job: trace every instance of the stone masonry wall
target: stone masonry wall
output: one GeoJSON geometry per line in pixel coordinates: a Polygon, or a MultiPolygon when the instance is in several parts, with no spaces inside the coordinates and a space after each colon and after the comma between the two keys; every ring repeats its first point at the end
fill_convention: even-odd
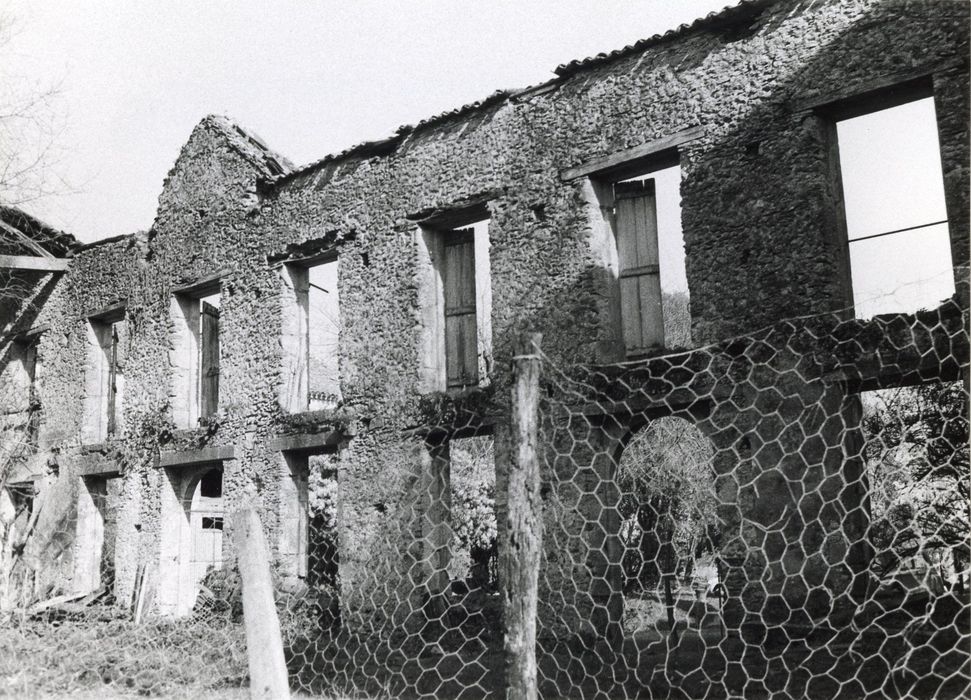
{"type": "MultiPolygon", "coordinates": [[[[222,455],[227,513],[247,503],[258,506],[271,542],[278,542],[286,466],[277,443],[282,436],[327,432],[340,444],[338,475],[342,584],[345,595],[360,592],[373,566],[365,557],[393,537],[416,537],[417,527],[400,527],[395,518],[420,518],[422,473],[429,465],[417,435],[437,421],[423,401],[419,369],[425,329],[419,309],[419,220],[481,203],[489,214],[494,366],[490,389],[470,392],[504,412],[512,343],[525,328],[544,332],[544,352],[558,365],[623,359],[609,308],[615,281],[601,251],[587,177],[563,180],[563,170],[696,127],[700,135],[680,147],[682,208],[694,344],[699,345],[757,329],[784,318],[836,310],[845,307],[845,259],[828,156],[827,121],[812,106],[864,93],[878,77],[888,84],[929,77],[935,89],[955,262],[965,262],[968,248],[967,5],[894,1],[786,2],[751,2],[714,20],[611,56],[564,66],[558,79],[518,93],[496,96],[298,170],[224,118],[207,117],[196,127],[166,180],[151,231],[80,250],[41,315],[51,329],[42,336],[44,454],[55,448],[58,471],[49,478],[68,510],[82,473],[117,472],[124,480],[124,504],[117,523],[117,595],[130,596],[138,564],[172,565],[161,558],[162,491],[170,486],[158,461],[167,453],[196,454],[193,464],[222,455]],[[337,411],[294,418],[280,409],[282,274],[270,261],[302,246],[338,253],[341,318],[339,364],[343,404],[337,411]],[[174,391],[170,355],[175,327],[170,307],[173,289],[219,277],[221,362],[219,414],[209,425],[185,429],[172,423],[174,391]],[[128,335],[124,435],[94,447],[80,445],[86,315],[121,301],[127,305],[128,335]]],[[[414,544],[388,548],[392,569],[429,556],[414,544]]],[[[481,423],[497,433],[497,486],[501,492],[505,450],[502,418],[481,423]]]]}

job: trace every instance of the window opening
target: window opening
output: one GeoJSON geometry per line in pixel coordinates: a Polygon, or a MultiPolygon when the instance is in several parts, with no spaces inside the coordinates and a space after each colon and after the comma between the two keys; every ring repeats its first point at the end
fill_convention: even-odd
{"type": "Polygon", "coordinates": [[[91,368],[92,373],[88,380],[89,422],[92,436],[96,441],[120,432],[122,413],[124,378],[124,345],[126,326],[124,319],[91,318],[90,323],[93,358],[91,368]]]}
{"type": "Polygon", "coordinates": [[[308,585],[339,587],[340,578],[339,529],[337,457],[335,453],[308,456],[307,503],[307,519],[303,521],[307,527],[306,572],[308,585]]]}
{"type": "Polygon", "coordinates": [[[175,311],[183,319],[173,352],[173,364],[176,369],[176,422],[186,427],[195,427],[199,420],[214,415],[219,406],[220,362],[220,295],[218,291],[193,294],[178,294],[175,298],[175,311]]]}
{"type": "Polygon", "coordinates": [[[857,318],[867,318],[882,313],[913,312],[923,308],[933,308],[955,292],[937,129],[933,98],[928,97],[901,105],[838,121],[836,127],[852,281],[852,300],[857,318]]]}
{"type": "Polygon", "coordinates": [[[18,451],[26,451],[37,447],[40,421],[39,398],[37,376],[39,334],[16,339],[12,347],[15,361],[10,363],[5,373],[9,372],[9,381],[4,381],[3,385],[7,390],[7,399],[5,406],[7,413],[5,428],[17,433],[11,446],[11,453],[18,451]]]}
{"type": "Polygon", "coordinates": [[[284,383],[281,403],[291,412],[335,408],[341,401],[339,374],[339,342],[341,325],[338,278],[339,272],[338,261],[334,259],[314,264],[291,264],[286,266],[285,292],[291,299],[289,306],[284,308],[283,330],[284,370],[284,383]]]}
{"type": "Polygon", "coordinates": [[[488,218],[455,228],[425,228],[421,229],[419,257],[419,292],[422,310],[422,321],[426,331],[423,343],[422,379],[427,392],[481,386],[488,382],[492,361],[492,339],[491,320],[492,300],[488,218]]]}
{"type": "Polygon", "coordinates": [[[23,370],[31,391],[33,393],[35,389],[35,383],[37,379],[37,372],[39,336],[33,336],[22,341],[22,352],[21,359],[23,370]]]}
{"type": "Polygon", "coordinates": [[[77,505],[75,571],[75,584],[79,590],[91,591],[104,587],[111,596],[115,577],[115,561],[117,530],[117,516],[122,496],[122,479],[115,477],[90,476],[83,478],[77,505]]]}
{"type": "Polygon", "coordinates": [[[680,204],[681,166],[674,165],[612,184],[613,208],[613,224],[618,266],[620,321],[626,355],[637,356],[657,347],[686,347],[691,346],[689,303],[680,204]]]}
{"type": "Polygon", "coordinates": [[[218,409],[220,366],[220,350],[219,327],[220,323],[219,294],[200,299],[199,352],[199,395],[200,417],[212,416],[218,409]]]}
{"type": "Polygon", "coordinates": [[[223,530],[223,518],[216,516],[203,516],[201,523],[201,528],[204,530],[223,530]]]}
{"type": "Polygon", "coordinates": [[[206,473],[200,481],[200,495],[205,498],[217,498],[222,496],[222,472],[219,470],[213,470],[206,473]]]}
{"type": "Polygon", "coordinates": [[[449,568],[450,579],[469,590],[484,589],[494,590],[498,583],[497,519],[495,498],[496,476],[493,435],[452,439],[449,452],[450,464],[451,513],[453,535],[452,552],[449,568]]]}
{"type": "Polygon", "coordinates": [[[871,512],[869,538],[873,551],[871,571],[878,587],[876,592],[888,610],[902,605],[908,588],[933,598],[953,589],[966,591],[970,563],[968,505],[971,500],[971,471],[968,456],[968,395],[962,382],[934,382],[913,387],[890,388],[860,393],[866,474],[871,512]]]}
{"type": "MultiPolygon", "coordinates": [[[[713,470],[714,447],[697,426],[682,418],[670,416],[653,420],[632,436],[620,457],[617,478],[620,494],[619,510],[622,557],[625,632],[632,634],[649,630],[671,635],[676,623],[687,618],[686,612],[698,607],[695,601],[700,597],[702,608],[715,604],[706,599],[704,593],[719,584],[718,554],[720,545],[713,470]]],[[[717,628],[720,610],[712,609],[704,624],[717,628]]]]}
{"type": "Polygon", "coordinates": [[[339,339],[341,326],[338,281],[338,261],[334,260],[308,267],[308,336],[307,340],[308,402],[310,410],[316,410],[336,407],[341,399],[339,377],[339,339]]]}

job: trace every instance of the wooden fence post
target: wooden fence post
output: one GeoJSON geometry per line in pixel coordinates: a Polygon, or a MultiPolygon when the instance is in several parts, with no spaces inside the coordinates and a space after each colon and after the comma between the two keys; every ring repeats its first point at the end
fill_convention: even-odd
{"type": "Polygon", "coordinates": [[[507,697],[511,700],[535,700],[537,696],[536,638],[538,577],[542,539],[539,465],[538,460],[539,381],[541,370],[539,351],[542,335],[537,333],[524,334],[516,346],[513,360],[514,386],[512,390],[511,429],[512,444],[508,488],[507,528],[501,550],[504,564],[502,577],[505,638],[507,697]]]}
{"type": "Polygon", "coordinates": [[[252,698],[285,699],[290,697],[287,671],[284,658],[280,626],[274,601],[268,552],[260,520],[254,509],[248,508],[241,511],[235,524],[234,535],[242,584],[244,618],[250,679],[250,693],[252,698]]]}

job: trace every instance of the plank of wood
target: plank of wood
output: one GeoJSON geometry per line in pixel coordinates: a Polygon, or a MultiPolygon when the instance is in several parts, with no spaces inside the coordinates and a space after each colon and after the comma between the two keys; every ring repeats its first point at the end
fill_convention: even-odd
{"type": "Polygon", "coordinates": [[[478,381],[478,345],[476,315],[475,257],[474,252],[474,230],[469,229],[443,233],[445,260],[443,272],[443,291],[445,326],[447,385],[451,387],[472,385],[478,381]]]}
{"type": "Polygon", "coordinates": [[[540,496],[539,449],[539,381],[542,369],[539,351],[543,334],[529,333],[520,338],[515,348],[513,367],[515,382],[512,392],[511,427],[513,435],[513,445],[508,486],[507,526],[500,553],[503,568],[501,577],[502,597],[506,626],[504,645],[506,665],[507,697],[519,700],[535,700],[538,696],[536,650],[536,621],[538,602],[538,581],[543,537],[542,500],[540,496]]]}
{"type": "Polygon", "coordinates": [[[36,256],[24,256],[0,255],[0,268],[49,272],[64,272],[68,269],[69,260],[64,258],[52,258],[36,256]]]}
{"type": "Polygon", "coordinates": [[[157,586],[157,566],[154,562],[150,562],[145,566],[142,576],[138,600],[135,611],[134,621],[137,623],[141,622],[150,611],[155,597],[157,586]]]}
{"type": "Polygon", "coordinates": [[[565,182],[580,177],[601,173],[627,164],[638,159],[657,154],[668,149],[672,149],[701,137],[705,131],[702,126],[695,126],[652,141],[599,158],[588,161],[580,165],[560,171],[560,179],[565,182]]]}
{"type": "Polygon", "coordinates": [[[221,271],[177,285],[172,288],[172,293],[195,297],[201,297],[220,292],[222,283],[231,277],[230,271],[226,270],[221,271]]]}
{"type": "Polygon", "coordinates": [[[200,394],[199,398],[200,412],[201,416],[212,416],[218,409],[218,401],[220,362],[219,310],[204,300],[201,304],[200,347],[200,394]]]}
{"type": "Polygon", "coordinates": [[[827,91],[808,96],[795,96],[788,105],[790,112],[795,113],[835,108],[841,111],[839,117],[842,118],[874,111],[928,96],[933,95],[932,78],[934,74],[961,67],[964,59],[954,61],[947,61],[869,77],[865,82],[845,85],[836,85],[827,91]]]}
{"type": "Polygon", "coordinates": [[[616,230],[619,264],[621,272],[620,289],[621,315],[626,349],[631,353],[664,343],[659,266],[658,230],[655,189],[653,181],[645,181],[638,195],[638,188],[634,187],[616,199],[616,230]]]}
{"type": "Polygon", "coordinates": [[[638,277],[621,277],[620,282],[620,296],[621,324],[623,332],[625,347],[628,352],[635,351],[642,349],[641,341],[642,337],[641,318],[639,306],[640,300],[639,292],[638,277]]]}
{"type": "Polygon", "coordinates": [[[243,608],[249,664],[251,697],[285,700],[290,697],[288,677],[278,616],[274,601],[268,551],[261,523],[255,509],[247,508],[240,512],[235,522],[234,539],[239,558],[239,568],[242,581],[243,608]]]}
{"type": "Polygon", "coordinates": [[[33,605],[27,610],[27,614],[32,615],[63,604],[79,600],[86,597],[88,593],[71,594],[59,595],[33,605]]]}
{"type": "Polygon", "coordinates": [[[0,229],[4,230],[12,235],[25,246],[31,250],[39,256],[46,258],[53,259],[53,255],[39,244],[17,228],[12,226],[1,220],[0,221],[0,229]]]}
{"type": "Polygon", "coordinates": [[[136,574],[131,601],[133,618],[137,623],[139,620],[139,612],[142,593],[145,569],[145,563],[139,563],[136,569],[136,574]]]}
{"type": "Polygon", "coordinates": [[[639,288],[642,341],[642,347],[647,348],[663,345],[665,340],[664,335],[662,307],[662,300],[659,274],[646,274],[639,277],[639,288]]]}
{"type": "Polygon", "coordinates": [[[215,447],[181,451],[162,451],[159,458],[158,467],[168,467],[193,464],[203,462],[219,462],[235,458],[235,446],[218,446],[215,447]]]}

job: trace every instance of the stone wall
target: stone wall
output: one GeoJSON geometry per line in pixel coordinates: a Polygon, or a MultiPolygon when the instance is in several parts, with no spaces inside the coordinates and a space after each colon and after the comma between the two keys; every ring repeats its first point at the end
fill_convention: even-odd
{"type": "MultiPolygon", "coordinates": [[[[960,3],[873,1],[811,3],[755,2],[616,54],[562,66],[556,79],[531,89],[496,95],[298,170],[224,118],[207,117],[195,128],[165,182],[151,231],[81,248],[37,320],[50,325],[41,342],[44,459],[56,448],[50,489],[70,504],[83,474],[118,473],[125,481],[117,528],[116,595],[130,596],[139,563],[164,567],[161,510],[172,475],[192,464],[222,461],[227,513],[247,503],[258,506],[271,542],[280,542],[288,468],[281,451],[338,447],[339,519],[343,594],[350,601],[374,573],[373,552],[388,552],[387,571],[407,571],[416,559],[440,571],[421,539],[421,520],[447,518],[447,509],[422,492],[424,483],[441,483],[421,436],[495,432],[500,510],[506,450],[504,419],[512,342],[525,328],[544,332],[544,350],[553,364],[604,363],[623,359],[613,302],[618,292],[593,186],[614,176],[594,169],[594,181],[567,171],[648,144],[660,149],[681,133],[682,207],[693,338],[697,346],[758,329],[784,318],[843,309],[847,302],[846,261],[829,158],[829,122],[819,107],[889,85],[933,81],[956,262],[966,261],[968,247],[967,6],[960,3]],[[472,408],[465,423],[430,410],[421,370],[429,327],[420,309],[421,225],[470,217],[487,213],[492,287],[493,369],[488,386],[452,399],[472,408]],[[279,406],[287,354],[281,343],[289,296],[278,261],[327,252],[338,254],[341,327],[339,357],[342,403],[338,410],[292,417],[279,406]],[[172,294],[216,281],[221,295],[219,413],[205,425],[184,429],[174,425],[172,294]],[[87,317],[124,302],[128,327],[124,433],[95,446],[81,444],[87,317]]],[[[60,509],[52,509],[48,529],[61,527],[60,509]]]]}

